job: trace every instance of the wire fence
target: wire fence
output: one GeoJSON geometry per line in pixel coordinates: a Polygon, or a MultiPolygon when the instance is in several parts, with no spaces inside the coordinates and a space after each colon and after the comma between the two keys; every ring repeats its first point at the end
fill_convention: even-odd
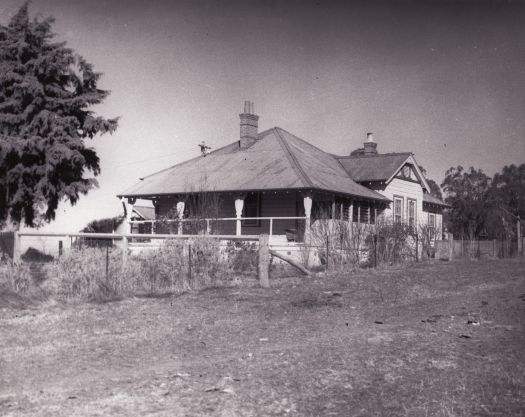
{"type": "Polygon", "coordinates": [[[525,241],[521,236],[521,247],[517,239],[489,240],[448,240],[437,242],[436,249],[436,257],[441,258],[480,258],[484,257],[499,258],[515,258],[524,256],[523,249],[523,245],[525,241]]]}

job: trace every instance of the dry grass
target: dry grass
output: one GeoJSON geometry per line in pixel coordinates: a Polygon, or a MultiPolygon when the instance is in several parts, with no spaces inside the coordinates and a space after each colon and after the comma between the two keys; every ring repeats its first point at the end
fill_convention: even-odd
{"type": "Polygon", "coordinates": [[[0,416],[278,416],[521,416],[525,414],[525,354],[524,347],[525,287],[524,262],[483,260],[475,262],[420,264],[407,268],[390,268],[347,275],[337,274],[305,278],[281,278],[268,290],[256,288],[215,288],[200,292],[162,298],[133,298],[106,304],[72,303],[50,303],[23,311],[0,309],[0,416]]]}
{"type": "Polygon", "coordinates": [[[123,252],[118,248],[105,248],[87,247],[74,250],[63,255],[48,269],[55,278],[51,284],[47,284],[51,293],[70,299],[104,302],[122,299],[129,296],[179,294],[189,291],[201,290],[210,287],[229,286],[240,283],[239,277],[255,279],[257,254],[256,250],[248,244],[238,246],[234,244],[222,249],[216,239],[200,238],[188,241],[175,240],[166,242],[155,250],[145,251],[133,256],[128,255],[127,262],[123,262],[123,252]]]}

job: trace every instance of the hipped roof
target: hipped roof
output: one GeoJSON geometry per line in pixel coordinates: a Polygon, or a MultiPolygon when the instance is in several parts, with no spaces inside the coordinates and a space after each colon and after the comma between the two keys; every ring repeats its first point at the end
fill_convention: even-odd
{"type": "Polygon", "coordinates": [[[118,197],[134,197],[139,198],[196,192],[224,192],[304,189],[309,190],[320,190],[385,202],[391,201],[377,192],[356,183],[335,157],[280,128],[276,127],[260,133],[254,144],[247,148],[240,148],[238,141],[210,153],[181,163],[146,177],[130,188],[121,193],[118,197]]]}

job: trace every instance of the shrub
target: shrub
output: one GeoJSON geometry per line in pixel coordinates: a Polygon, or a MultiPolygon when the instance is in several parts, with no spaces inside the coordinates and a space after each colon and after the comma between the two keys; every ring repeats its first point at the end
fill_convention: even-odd
{"type": "Polygon", "coordinates": [[[37,249],[30,247],[29,247],[24,254],[21,255],[21,259],[27,262],[52,262],[54,258],[53,257],[52,255],[46,254],[42,252],[37,249]]]}
{"type": "Polygon", "coordinates": [[[241,273],[244,275],[250,275],[257,272],[257,263],[258,251],[257,244],[253,242],[235,242],[229,241],[224,251],[227,262],[227,269],[237,274],[241,273]]]}
{"type": "Polygon", "coordinates": [[[56,266],[60,292],[68,298],[77,298],[102,302],[134,294],[150,294],[177,293],[216,286],[229,285],[240,275],[256,273],[257,261],[257,251],[255,243],[228,244],[224,249],[217,239],[199,237],[191,240],[167,240],[155,249],[145,250],[133,256],[129,255],[124,267],[122,250],[114,248],[109,249],[108,273],[106,277],[106,250],[88,247],[75,249],[65,254],[56,261],[56,266]]]}
{"type": "Polygon", "coordinates": [[[131,288],[130,281],[127,277],[126,272],[122,267],[122,251],[115,249],[109,249],[108,273],[106,278],[106,250],[86,247],[72,250],[60,257],[56,263],[56,268],[60,291],[68,298],[79,298],[97,301],[105,301],[122,297],[126,293],[130,292],[131,288]]]}
{"type": "Polygon", "coordinates": [[[370,250],[371,258],[375,255],[377,264],[383,263],[390,264],[401,262],[410,259],[414,259],[415,253],[415,232],[412,227],[406,224],[393,222],[378,222],[375,232],[376,236],[370,235],[365,239],[370,250]]]}
{"type": "Polygon", "coordinates": [[[6,290],[14,292],[18,294],[25,294],[30,291],[32,284],[32,280],[29,265],[23,262],[19,263],[14,263],[10,260],[9,260],[0,264],[0,290],[6,290]]]}

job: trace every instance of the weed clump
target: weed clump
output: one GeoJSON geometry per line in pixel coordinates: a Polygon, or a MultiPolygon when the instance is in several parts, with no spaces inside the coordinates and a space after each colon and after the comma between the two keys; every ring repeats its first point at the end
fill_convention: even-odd
{"type": "Polygon", "coordinates": [[[15,263],[10,260],[8,260],[0,264],[0,291],[10,291],[19,294],[27,294],[30,290],[32,286],[32,280],[29,265],[25,263],[15,263]]]}
{"type": "Polygon", "coordinates": [[[75,249],[61,256],[55,263],[58,281],[58,291],[67,298],[104,302],[134,295],[160,295],[170,293],[179,293],[220,286],[230,286],[237,282],[239,275],[256,274],[257,252],[254,244],[229,244],[225,247],[217,240],[203,237],[184,241],[175,239],[167,241],[155,248],[147,248],[134,255],[126,254],[119,248],[99,248],[87,247],[75,249]]]}

